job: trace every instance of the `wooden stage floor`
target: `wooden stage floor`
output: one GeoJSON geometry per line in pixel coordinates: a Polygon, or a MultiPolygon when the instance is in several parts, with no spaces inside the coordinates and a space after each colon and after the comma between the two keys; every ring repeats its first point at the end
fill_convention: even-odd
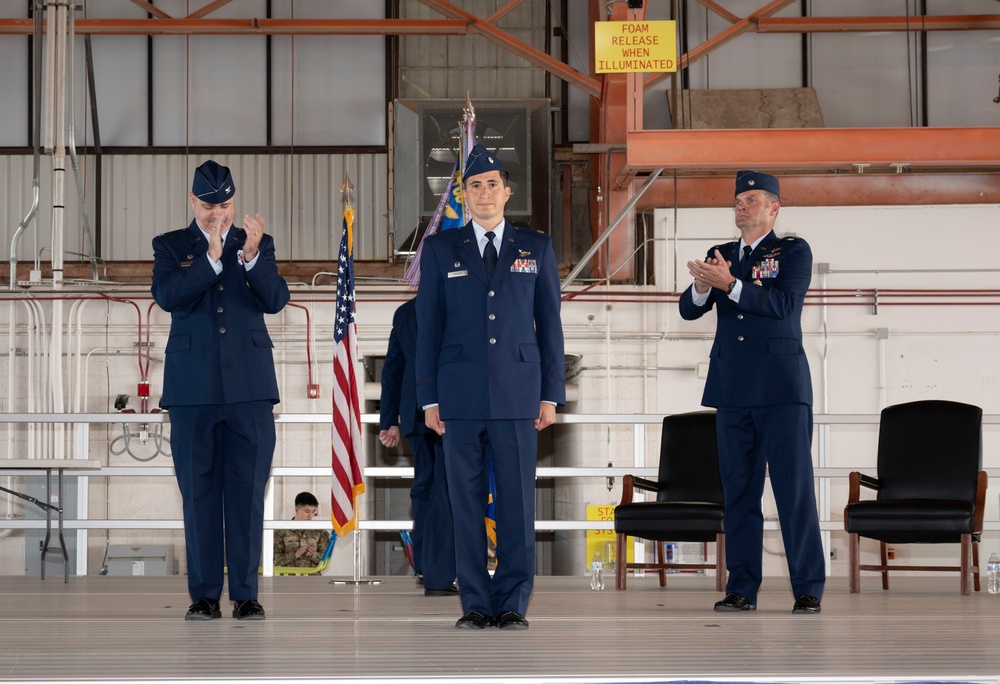
{"type": "Polygon", "coordinates": [[[331,585],[329,577],[262,578],[260,598],[269,615],[264,622],[237,622],[224,602],[223,619],[199,624],[182,620],[188,602],[184,577],[72,577],[67,585],[57,578],[0,577],[0,681],[204,681],[208,680],[418,682],[663,682],[675,681],[824,682],[1000,681],[1000,596],[982,593],[961,597],[957,577],[893,578],[891,591],[882,592],[877,575],[865,576],[862,594],[848,594],[846,577],[830,579],[820,615],[791,615],[791,596],[783,579],[766,582],[755,613],[717,614],[710,609],[720,595],[714,591],[714,578],[675,575],[662,590],[652,576],[630,580],[628,591],[591,592],[587,577],[538,577],[528,616],[532,627],[527,632],[457,631],[452,626],[461,613],[458,598],[425,598],[411,578],[391,577],[374,586],[331,585]]]}

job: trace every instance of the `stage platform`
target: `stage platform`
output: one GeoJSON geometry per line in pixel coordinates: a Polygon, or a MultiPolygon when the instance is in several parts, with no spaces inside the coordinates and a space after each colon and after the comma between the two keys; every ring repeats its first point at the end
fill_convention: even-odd
{"type": "Polygon", "coordinates": [[[452,628],[461,611],[457,597],[425,598],[411,577],[387,577],[378,584],[359,586],[332,584],[330,576],[262,578],[260,600],[268,612],[265,622],[236,621],[225,601],[222,619],[202,623],[182,620],[189,602],[184,577],[71,577],[67,585],[61,578],[0,577],[0,681],[191,681],[444,682],[857,682],[1000,681],[1000,597],[981,592],[961,597],[957,577],[893,578],[891,591],[882,591],[878,577],[865,575],[862,594],[848,594],[846,577],[830,579],[820,615],[791,615],[792,598],[784,580],[767,580],[755,613],[714,614],[714,578],[699,576],[672,576],[663,590],[653,576],[630,580],[628,591],[591,591],[587,577],[538,577],[528,615],[529,631],[459,631],[452,628]]]}

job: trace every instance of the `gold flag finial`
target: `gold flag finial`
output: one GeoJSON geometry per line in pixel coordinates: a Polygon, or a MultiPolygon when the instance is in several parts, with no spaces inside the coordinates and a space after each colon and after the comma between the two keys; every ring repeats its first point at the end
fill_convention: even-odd
{"type": "Polygon", "coordinates": [[[352,205],[351,197],[351,193],[356,187],[351,181],[348,174],[345,173],[345,177],[344,181],[340,187],[340,191],[344,194],[344,201],[346,205],[352,205]]]}

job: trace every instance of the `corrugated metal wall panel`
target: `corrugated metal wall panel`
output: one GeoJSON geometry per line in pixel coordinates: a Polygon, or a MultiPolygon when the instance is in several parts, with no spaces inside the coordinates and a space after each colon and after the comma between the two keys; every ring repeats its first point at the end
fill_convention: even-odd
{"type": "MultiPolygon", "coordinates": [[[[0,155],[0,220],[3,224],[0,231],[2,237],[5,260],[9,259],[11,242],[21,221],[29,211],[32,199],[33,157],[29,155],[0,155]]],[[[41,156],[40,160],[39,179],[39,205],[35,216],[18,242],[16,256],[19,262],[34,262],[36,250],[41,252],[41,260],[49,260],[48,248],[51,243],[52,219],[52,157],[41,156]]],[[[64,217],[66,228],[64,236],[65,260],[72,261],[80,259],[73,254],[84,252],[83,230],[79,207],[77,188],[68,155],[65,164],[66,171],[64,204],[65,208],[64,217]]],[[[80,158],[80,173],[86,189],[93,182],[93,167],[86,158],[80,158]]],[[[94,206],[92,197],[86,193],[88,211],[93,225],[94,206]]]]}
{"type": "MultiPolygon", "coordinates": [[[[478,34],[462,36],[404,36],[400,38],[401,55],[399,71],[401,99],[431,98],[464,99],[468,93],[473,99],[492,98],[528,99],[546,97],[544,71],[478,34]]],[[[547,3],[542,0],[528,0],[499,19],[497,26],[540,51],[544,51],[548,21],[546,13],[547,3]]],[[[508,3],[495,0],[471,0],[462,4],[463,9],[481,18],[489,17],[508,3]]],[[[409,19],[442,19],[441,14],[418,3],[402,3],[400,7],[401,17],[409,19]]]]}
{"type": "MultiPolygon", "coordinates": [[[[244,214],[258,212],[266,216],[268,232],[276,239],[279,260],[335,260],[339,245],[343,208],[340,187],[347,173],[357,188],[351,196],[356,210],[354,254],[357,260],[382,260],[387,258],[387,159],[385,154],[224,155],[214,155],[215,160],[232,168],[237,187],[235,224],[242,225],[244,214]]],[[[100,257],[106,260],[152,260],[151,241],[156,234],[186,226],[192,218],[188,198],[192,171],[202,161],[185,155],[104,155],[101,195],[100,257]]],[[[8,248],[18,225],[31,204],[32,155],[0,155],[0,212],[4,242],[8,248]]],[[[86,252],[75,182],[69,172],[66,183],[65,244],[67,262],[80,259],[70,254],[86,252]]],[[[31,230],[38,229],[37,242],[42,249],[51,244],[51,157],[41,157],[40,206],[31,230]]],[[[81,170],[87,186],[88,213],[94,226],[94,158],[81,156],[81,170]]],[[[30,231],[19,244],[17,260],[33,262],[36,238],[30,231]]]]}

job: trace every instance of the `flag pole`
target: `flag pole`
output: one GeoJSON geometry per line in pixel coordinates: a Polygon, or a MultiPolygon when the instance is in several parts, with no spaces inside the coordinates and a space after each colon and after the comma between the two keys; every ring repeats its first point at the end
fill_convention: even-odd
{"type": "MultiPolygon", "coordinates": [[[[335,328],[335,367],[343,358],[346,392],[341,391],[341,427],[345,434],[340,436],[341,445],[350,452],[349,464],[341,464],[344,470],[339,474],[348,481],[339,485],[345,489],[343,506],[350,511],[341,511],[342,517],[338,518],[338,510],[333,511],[335,534],[353,532],[354,551],[352,580],[330,579],[329,584],[380,584],[381,580],[361,580],[361,540],[357,496],[364,492],[364,485],[357,459],[361,451],[359,405],[354,370],[356,346],[354,329],[355,323],[356,299],[354,295],[353,266],[353,221],[354,211],[351,200],[351,192],[356,188],[346,173],[340,189],[344,197],[345,217],[338,271],[338,314],[343,317],[335,328]],[[346,353],[340,357],[341,344],[346,346],[346,353]]],[[[334,387],[334,434],[338,429],[338,387],[334,387]]],[[[335,508],[338,502],[335,494],[333,501],[335,508]]],[[[336,482],[338,474],[335,466],[334,478],[336,482]]]]}

